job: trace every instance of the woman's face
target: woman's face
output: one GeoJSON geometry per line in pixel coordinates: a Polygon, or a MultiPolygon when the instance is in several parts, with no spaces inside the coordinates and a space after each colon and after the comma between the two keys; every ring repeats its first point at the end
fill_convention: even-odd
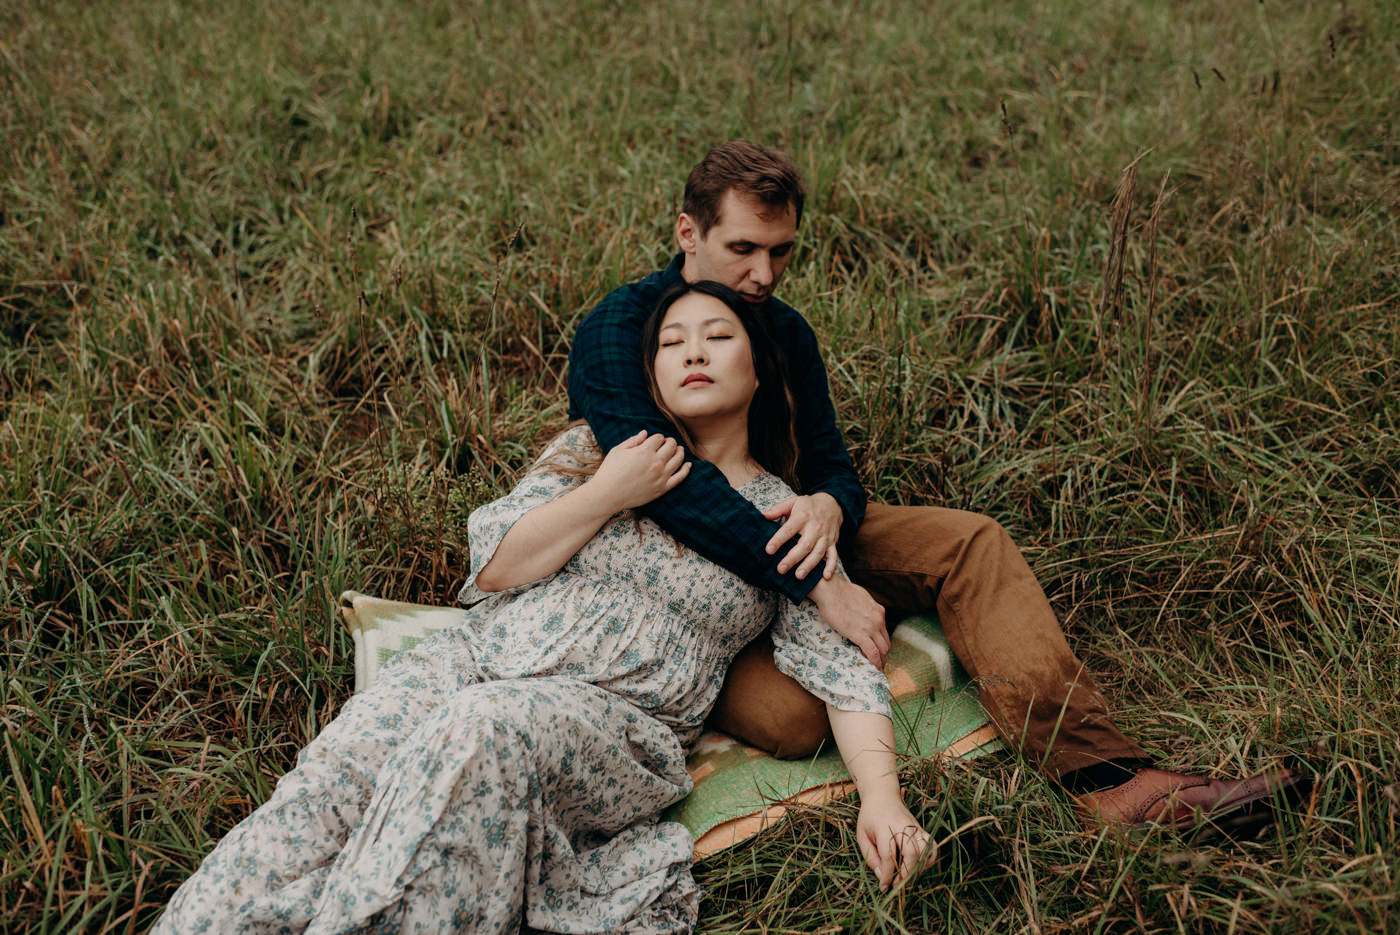
{"type": "Polygon", "coordinates": [[[720,300],[702,293],[690,292],[675,301],[667,311],[658,332],[658,344],[654,360],[654,372],[658,393],[665,406],[682,422],[710,421],[718,417],[745,417],[758,384],[748,334],[734,313],[720,300]]]}

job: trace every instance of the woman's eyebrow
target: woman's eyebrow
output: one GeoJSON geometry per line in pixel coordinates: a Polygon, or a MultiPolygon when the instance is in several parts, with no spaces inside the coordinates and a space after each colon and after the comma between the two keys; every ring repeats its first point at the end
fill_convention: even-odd
{"type": "MultiPolygon", "coordinates": [[[[717,323],[721,323],[728,324],[732,323],[729,318],[722,316],[711,317],[700,322],[700,327],[705,327],[717,323]]],[[[676,328],[682,328],[683,324],[679,322],[672,322],[662,326],[660,331],[664,331],[676,328]]]]}

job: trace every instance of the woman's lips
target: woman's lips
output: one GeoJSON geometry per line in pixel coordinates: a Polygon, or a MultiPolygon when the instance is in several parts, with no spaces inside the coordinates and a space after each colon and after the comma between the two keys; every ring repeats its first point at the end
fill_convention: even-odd
{"type": "Polygon", "coordinates": [[[682,386],[687,386],[701,382],[708,384],[713,382],[707,375],[697,373],[689,376],[684,380],[682,386]]]}

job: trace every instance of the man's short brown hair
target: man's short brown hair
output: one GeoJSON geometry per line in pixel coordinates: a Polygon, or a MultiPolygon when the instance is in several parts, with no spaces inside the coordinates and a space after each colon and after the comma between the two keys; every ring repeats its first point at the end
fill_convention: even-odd
{"type": "Polygon", "coordinates": [[[725,193],[731,189],[752,197],[771,210],[782,213],[789,205],[795,210],[795,222],[800,225],[806,191],[797,167],[784,152],[737,138],[713,148],[690,172],[684,191],[683,211],[695,222],[702,237],[719,219],[719,206],[725,193]]]}

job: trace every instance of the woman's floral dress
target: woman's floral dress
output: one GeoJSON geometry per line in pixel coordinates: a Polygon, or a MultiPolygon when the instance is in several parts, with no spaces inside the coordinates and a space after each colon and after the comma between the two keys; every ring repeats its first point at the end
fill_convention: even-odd
{"type": "MultiPolygon", "coordinates": [[[[689,793],[684,749],[696,739],[734,654],[771,622],[778,667],[839,709],[889,713],[885,678],[851,645],[828,628],[810,604],[793,605],[683,548],[647,519],[615,516],[559,572],[519,589],[485,595],[472,584],[515,520],[583,481],[549,467],[594,444],[585,426],[559,435],[512,493],[475,511],[469,520],[473,575],[463,589],[462,627],[438,633],[387,663],[373,686],[349,700],[340,715],[307,747],[267,803],[231,831],[178,891],[155,933],[254,932],[690,932],[697,917],[698,892],[690,875],[692,841],[683,825],[656,820],[661,810],[689,793]]],[[[792,494],[779,479],[762,474],[739,489],[760,509],[792,494]]]]}

